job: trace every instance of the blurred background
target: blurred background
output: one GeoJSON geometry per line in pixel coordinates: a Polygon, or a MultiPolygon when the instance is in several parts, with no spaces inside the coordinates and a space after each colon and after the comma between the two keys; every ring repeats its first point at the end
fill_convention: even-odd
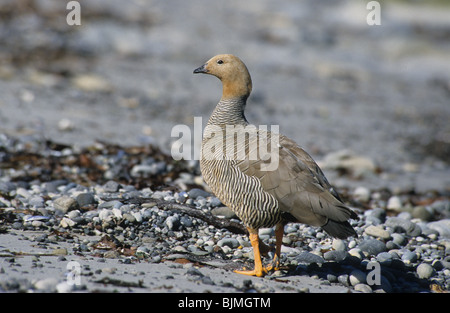
{"type": "Polygon", "coordinates": [[[124,146],[154,144],[169,152],[172,143],[171,130],[177,123],[193,127],[194,117],[202,116],[204,124],[221,96],[221,85],[217,79],[204,75],[193,75],[191,71],[218,53],[231,53],[240,57],[249,68],[253,81],[253,93],[249,100],[246,113],[247,119],[257,125],[280,125],[280,132],[294,139],[322,165],[331,182],[339,186],[365,185],[370,188],[384,188],[422,190],[450,190],[450,2],[445,0],[421,1],[380,1],[380,25],[367,25],[367,0],[248,0],[244,1],[170,0],[100,0],[80,1],[81,25],[68,25],[66,18],[71,11],[66,9],[67,0],[0,0],[0,133],[15,136],[42,136],[58,142],[82,146],[91,145],[97,140],[119,144],[124,146]]]}

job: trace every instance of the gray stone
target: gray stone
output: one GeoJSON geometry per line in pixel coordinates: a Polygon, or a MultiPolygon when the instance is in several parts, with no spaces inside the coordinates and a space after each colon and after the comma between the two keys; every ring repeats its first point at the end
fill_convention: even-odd
{"type": "Polygon", "coordinates": [[[382,241],[375,239],[368,239],[361,242],[358,247],[361,251],[367,252],[369,255],[373,255],[375,256],[382,252],[386,251],[386,246],[382,241]]]}
{"type": "Polygon", "coordinates": [[[81,207],[94,204],[96,203],[95,198],[93,193],[87,192],[89,193],[81,193],[77,195],[76,200],[80,207],[81,207]]]}
{"type": "Polygon", "coordinates": [[[445,219],[437,221],[428,223],[427,226],[431,229],[436,231],[439,233],[440,237],[446,238],[450,238],[450,219],[445,219]]]}
{"type": "Polygon", "coordinates": [[[120,184],[114,181],[110,180],[103,186],[103,188],[105,192],[114,193],[118,191],[120,187],[120,184]]]}
{"type": "Polygon", "coordinates": [[[324,258],[321,257],[321,256],[308,252],[302,252],[296,257],[296,261],[297,259],[298,263],[309,264],[313,263],[320,264],[325,263],[324,258]]]}
{"type": "Polygon", "coordinates": [[[407,235],[412,236],[416,236],[420,235],[422,231],[420,227],[416,224],[408,220],[398,217],[391,217],[386,220],[385,225],[394,229],[394,232],[398,233],[405,232],[407,235]]]}
{"type": "Polygon", "coordinates": [[[353,195],[356,200],[363,202],[368,202],[370,199],[371,194],[369,189],[365,187],[359,186],[354,191],[353,195]]]}
{"type": "Polygon", "coordinates": [[[341,251],[331,250],[332,251],[327,251],[324,255],[324,259],[329,261],[333,261],[340,262],[344,260],[348,255],[349,254],[345,251],[341,251]]]}
{"type": "Polygon", "coordinates": [[[347,246],[344,240],[340,239],[333,239],[332,246],[333,249],[337,251],[345,251],[347,248],[347,246]]]}
{"type": "Polygon", "coordinates": [[[363,271],[356,269],[350,273],[349,278],[350,284],[353,286],[358,285],[356,284],[366,283],[366,275],[363,271]]]}
{"type": "Polygon", "coordinates": [[[416,271],[418,275],[419,278],[427,279],[435,275],[435,269],[429,264],[425,263],[421,263],[417,268],[416,271]]]}
{"type": "Polygon", "coordinates": [[[58,283],[59,283],[57,279],[52,277],[48,277],[50,278],[45,278],[37,281],[37,282],[34,283],[34,287],[38,290],[44,292],[56,292],[56,287],[58,283]]]}
{"type": "Polygon", "coordinates": [[[194,267],[190,267],[187,271],[186,274],[189,275],[197,276],[202,277],[204,276],[198,269],[194,267]]]}
{"type": "Polygon", "coordinates": [[[236,216],[236,214],[229,208],[224,206],[222,207],[218,207],[211,210],[211,212],[213,215],[218,217],[219,216],[229,219],[237,217],[236,216]]]}
{"type": "Polygon", "coordinates": [[[36,208],[40,208],[44,207],[44,203],[45,203],[44,199],[40,196],[31,196],[31,198],[29,200],[29,205],[36,208]]]}
{"type": "Polygon", "coordinates": [[[389,252],[380,252],[376,257],[377,260],[380,264],[385,265],[390,265],[391,262],[393,257],[389,252]]]}
{"type": "Polygon", "coordinates": [[[385,230],[382,227],[378,226],[369,225],[364,231],[367,235],[385,240],[389,239],[390,237],[390,233],[385,230]]]}
{"type": "Polygon", "coordinates": [[[12,191],[16,189],[16,187],[14,183],[6,181],[7,182],[1,181],[0,182],[0,194],[8,194],[12,191]]]}
{"type": "Polygon", "coordinates": [[[416,252],[409,251],[405,251],[402,256],[401,258],[404,263],[408,264],[413,263],[417,261],[418,257],[416,253],[416,252]]]}
{"type": "Polygon", "coordinates": [[[340,283],[345,286],[348,287],[350,286],[349,281],[349,275],[347,274],[341,274],[343,275],[339,275],[338,278],[339,283],[340,283]]]}
{"type": "Polygon", "coordinates": [[[61,197],[56,199],[53,203],[54,208],[63,212],[63,213],[67,213],[69,211],[74,210],[78,210],[79,208],[79,206],[76,200],[68,196],[63,196],[61,197]]]}
{"type": "Polygon", "coordinates": [[[403,234],[394,233],[390,236],[392,236],[392,241],[396,244],[400,246],[405,246],[408,241],[405,236],[401,235],[403,234]]]}
{"type": "Polygon", "coordinates": [[[422,220],[423,221],[428,221],[432,220],[433,216],[433,213],[431,208],[427,208],[422,206],[418,206],[413,209],[412,213],[411,213],[414,218],[418,218],[422,220]]]}
{"type": "Polygon", "coordinates": [[[227,246],[231,248],[235,248],[239,247],[239,241],[237,239],[229,237],[230,238],[224,238],[218,241],[217,244],[218,246],[222,247],[227,246]]]}
{"type": "Polygon", "coordinates": [[[369,211],[369,216],[379,219],[382,222],[384,222],[386,218],[386,211],[384,209],[380,208],[375,208],[369,211]]]}
{"type": "Polygon", "coordinates": [[[180,219],[180,223],[186,227],[191,227],[193,226],[193,222],[192,222],[191,218],[184,216],[183,215],[180,219]]]}
{"type": "Polygon", "coordinates": [[[364,293],[372,293],[372,288],[368,285],[363,283],[359,283],[354,286],[355,291],[356,291],[364,293]]]}
{"type": "Polygon", "coordinates": [[[198,199],[196,198],[200,197],[206,198],[212,195],[210,193],[198,188],[194,188],[188,191],[188,196],[193,199],[198,199]]]}
{"type": "Polygon", "coordinates": [[[169,230],[178,230],[180,225],[180,219],[178,215],[168,216],[165,222],[169,230]]]}
{"type": "Polygon", "coordinates": [[[398,211],[401,210],[402,207],[402,203],[400,197],[397,196],[393,196],[389,198],[387,204],[387,209],[392,210],[398,211]]]}

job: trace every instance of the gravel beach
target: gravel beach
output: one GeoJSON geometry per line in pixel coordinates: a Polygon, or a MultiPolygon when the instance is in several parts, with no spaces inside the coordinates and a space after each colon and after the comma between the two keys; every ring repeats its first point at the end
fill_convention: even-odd
{"type": "MultiPolygon", "coordinates": [[[[381,26],[369,26],[366,22],[367,11],[365,1],[282,1],[233,1],[204,7],[204,1],[135,1],[124,7],[121,1],[92,1],[81,4],[81,26],[68,26],[66,7],[53,0],[0,1],[0,292],[66,292],[245,293],[448,292],[450,288],[450,109],[450,6],[437,1],[424,7],[409,1],[382,2],[381,26]],[[252,74],[254,91],[248,102],[247,117],[255,125],[280,125],[280,132],[295,140],[317,160],[331,183],[339,190],[345,203],[358,213],[359,219],[351,222],[359,237],[335,241],[319,228],[298,224],[286,224],[283,240],[281,269],[262,278],[240,276],[232,270],[253,266],[253,252],[243,224],[209,190],[202,180],[197,160],[175,160],[170,152],[178,138],[171,133],[175,125],[187,125],[192,137],[182,138],[196,149],[195,131],[205,124],[220,95],[220,82],[192,75],[192,71],[216,53],[234,53],[244,60],[252,74]]],[[[274,229],[262,229],[259,236],[269,247],[274,245],[274,229]]],[[[268,262],[274,254],[269,250],[263,259],[268,262]]]]}

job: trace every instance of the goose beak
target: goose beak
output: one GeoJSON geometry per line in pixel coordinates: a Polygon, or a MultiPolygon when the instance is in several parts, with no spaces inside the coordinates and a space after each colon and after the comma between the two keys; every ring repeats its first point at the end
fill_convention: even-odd
{"type": "Polygon", "coordinates": [[[200,67],[196,68],[193,72],[194,74],[199,73],[208,73],[208,70],[206,68],[207,64],[206,63],[204,64],[200,67]]]}

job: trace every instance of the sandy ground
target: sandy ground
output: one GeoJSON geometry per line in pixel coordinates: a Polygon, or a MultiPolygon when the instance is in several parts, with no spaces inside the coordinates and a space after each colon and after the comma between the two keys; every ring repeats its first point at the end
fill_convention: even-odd
{"type": "MultiPolygon", "coordinates": [[[[280,131],[294,139],[319,161],[332,152],[347,149],[374,162],[378,169],[376,173],[356,179],[326,169],[329,180],[339,187],[365,186],[372,189],[450,190],[450,171],[448,157],[450,142],[450,7],[413,5],[403,1],[382,4],[380,26],[368,26],[366,1],[289,1],[261,0],[215,2],[196,0],[186,2],[181,0],[129,1],[125,7],[122,1],[89,1],[81,5],[81,26],[69,26],[66,22],[67,11],[57,0],[13,1],[1,0],[0,5],[3,18],[0,35],[0,132],[16,136],[41,135],[57,141],[82,146],[89,145],[98,140],[128,145],[156,143],[168,152],[176,138],[171,137],[171,129],[178,124],[186,124],[194,131],[194,117],[202,117],[204,124],[221,95],[220,83],[216,78],[192,75],[192,70],[217,53],[233,53],[243,59],[252,74],[254,91],[248,103],[247,118],[256,125],[280,125],[280,131]]],[[[154,291],[150,278],[131,273],[114,259],[105,263],[89,262],[91,272],[106,267],[117,267],[116,275],[125,281],[143,280],[144,291],[154,291]]],[[[13,251],[41,253],[19,235],[0,235],[0,246],[13,251]]],[[[160,264],[135,264],[136,273],[151,265],[161,278],[168,273],[182,277],[187,269],[160,264]]],[[[299,289],[304,285],[312,291],[345,291],[345,287],[321,286],[305,277],[288,278],[299,289]]],[[[15,260],[20,266],[17,273],[31,272],[36,278],[48,276],[48,272],[40,273],[31,269],[31,256],[24,256],[15,260]]],[[[183,290],[223,292],[221,288],[183,281],[183,290]]],[[[41,256],[41,262],[49,261],[60,276],[67,263],[58,261],[56,256],[41,256]]],[[[226,272],[223,279],[240,285],[248,278],[226,272]]],[[[215,279],[211,268],[202,268],[201,271],[215,279]]],[[[82,283],[92,285],[92,277],[85,276],[82,283]]],[[[264,281],[279,289],[277,281],[264,281]]],[[[89,260],[78,260],[82,265],[89,260]]]]}
{"type": "MultiPolygon", "coordinates": [[[[133,292],[208,293],[275,292],[289,292],[340,293],[349,291],[345,286],[335,284],[331,285],[323,284],[317,279],[306,276],[286,276],[270,279],[245,276],[221,268],[225,267],[228,263],[218,261],[196,266],[201,274],[190,274],[189,269],[195,266],[191,262],[182,263],[167,261],[157,264],[146,262],[125,264],[123,259],[114,259],[102,258],[100,263],[98,257],[80,256],[64,253],[64,249],[71,251],[71,244],[66,242],[59,242],[53,245],[49,245],[44,249],[31,240],[47,232],[31,231],[18,231],[0,236],[0,246],[1,266],[6,272],[1,274],[1,279],[8,282],[32,277],[31,283],[48,281],[46,287],[40,290],[46,292],[133,292]],[[212,280],[205,283],[201,278],[206,276],[212,280]],[[73,283],[72,287],[66,286],[73,283]]],[[[79,236],[79,240],[83,240],[83,236],[79,236]]],[[[88,240],[93,240],[91,235],[88,240]]]]}

